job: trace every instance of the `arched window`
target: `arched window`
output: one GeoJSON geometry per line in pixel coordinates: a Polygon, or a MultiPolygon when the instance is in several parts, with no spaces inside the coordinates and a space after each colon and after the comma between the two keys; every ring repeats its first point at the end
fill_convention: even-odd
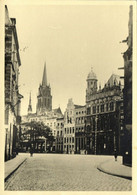
{"type": "Polygon", "coordinates": [[[114,109],[114,102],[111,102],[110,105],[110,111],[113,111],[114,109]]]}

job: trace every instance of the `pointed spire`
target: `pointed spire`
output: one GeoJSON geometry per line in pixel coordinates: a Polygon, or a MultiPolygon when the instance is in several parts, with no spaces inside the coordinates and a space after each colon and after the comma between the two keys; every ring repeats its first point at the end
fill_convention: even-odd
{"type": "Polygon", "coordinates": [[[30,106],[31,104],[31,91],[30,93],[29,104],[30,106]]]}
{"type": "Polygon", "coordinates": [[[99,85],[99,90],[101,90],[101,82],[99,85]]]}
{"type": "Polygon", "coordinates": [[[47,86],[47,80],[46,67],[46,61],[44,65],[43,77],[42,82],[42,86],[47,86]]]}
{"type": "Polygon", "coordinates": [[[30,93],[29,101],[28,110],[28,114],[32,113],[32,109],[31,100],[31,91],[30,93]]]}

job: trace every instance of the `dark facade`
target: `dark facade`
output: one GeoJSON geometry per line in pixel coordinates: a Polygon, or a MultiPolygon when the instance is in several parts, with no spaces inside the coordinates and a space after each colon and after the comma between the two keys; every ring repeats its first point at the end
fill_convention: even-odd
{"type": "Polygon", "coordinates": [[[128,48],[126,52],[125,52],[123,56],[124,60],[124,126],[125,124],[124,128],[125,132],[124,131],[123,146],[123,163],[129,165],[133,164],[132,163],[132,47],[133,29],[133,8],[134,7],[130,6],[129,19],[128,27],[129,31],[129,34],[127,40],[128,48]]]}
{"type": "Polygon", "coordinates": [[[36,110],[37,114],[44,114],[42,113],[48,112],[52,110],[52,101],[51,90],[50,85],[47,84],[47,80],[46,67],[46,62],[44,66],[43,76],[42,83],[39,87],[37,99],[37,108],[36,110]]]}
{"type": "Polygon", "coordinates": [[[87,139],[86,144],[86,149],[88,153],[99,154],[106,154],[110,155],[115,153],[113,152],[116,151],[119,155],[120,153],[120,140],[121,134],[123,130],[123,119],[122,112],[123,96],[121,84],[119,76],[113,74],[105,85],[103,89],[102,90],[100,86],[98,90],[97,87],[97,78],[92,69],[87,78],[86,102],[86,114],[85,123],[86,128],[85,131],[87,139]]]}
{"type": "Polygon", "coordinates": [[[18,145],[19,139],[18,140],[19,135],[20,125],[21,122],[20,109],[21,98],[23,97],[19,92],[18,82],[19,76],[19,68],[21,64],[19,52],[19,46],[17,33],[16,28],[16,19],[14,18],[9,18],[9,15],[8,10],[6,5],[5,8],[5,132],[5,160],[9,160],[11,158],[15,156],[18,149],[18,145]]]}

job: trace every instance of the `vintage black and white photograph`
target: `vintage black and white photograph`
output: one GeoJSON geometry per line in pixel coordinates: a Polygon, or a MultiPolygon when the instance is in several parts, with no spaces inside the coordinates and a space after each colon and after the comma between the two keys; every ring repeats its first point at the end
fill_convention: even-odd
{"type": "Polygon", "coordinates": [[[78,1],[66,3],[56,1],[51,3],[46,1],[23,3],[12,2],[8,1],[4,6],[4,12],[5,16],[4,25],[5,58],[4,67],[4,103],[5,115],[4,136],[5,140],[4,147],[4,191],[132,191],[132,92],[133,30],[133,17],[134,5],[131,3],[90,2],[81,3],[78,1]]]}

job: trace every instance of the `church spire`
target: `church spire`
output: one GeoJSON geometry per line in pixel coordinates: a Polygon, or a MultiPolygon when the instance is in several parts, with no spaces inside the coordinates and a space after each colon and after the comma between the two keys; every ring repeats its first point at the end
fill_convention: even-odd
{"type": "Polygon", "coordinates": [[[31,91],[30,93],[29,104],[30,106],[31,104],[31,91]]]}
{"type": "Polygon", "coordinates": [[[47,80],[46,67],[46,61],[44,65],[43,77],[42,82],[42,86],[47,86],[47,80]]]}
{"type": "Polygon", "coordinates": [[[32,113],[32,109],[31,100],[31,91],[30,94],[28,109],[28,114],[32,113]]]}

